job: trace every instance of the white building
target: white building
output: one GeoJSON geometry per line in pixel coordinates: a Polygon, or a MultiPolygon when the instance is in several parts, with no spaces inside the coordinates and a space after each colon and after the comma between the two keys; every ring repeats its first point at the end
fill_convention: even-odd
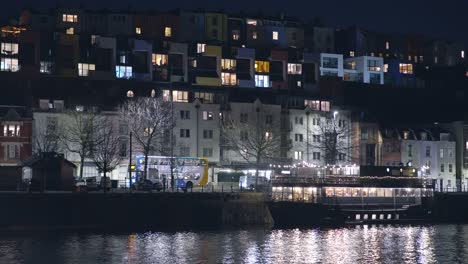
{"type": "Polygon", "coordinates": [[[343,78],[344,73],[343,68],[343,55],[339,54],[321,53],[320,56],[320,75],[323,76],[335,76],[343,78]]]}
{"type": "Polygon", "coordinates": [[[338,152],[336,157],[337,165],[341,165],[350,164],[351,160],[351,121],[349,112],[339,109],[330,107],[330,101],[310,100],[306,100],[305,109],[289,109],[289,124],[290,128],[289,139],[291,143],[291,148],[288,153],[288,157],[296,163],[304,161],[310,164],[320,166],[327,165],[326,155],[324,146],[324,142],[327,133],[335,129],[342,135],[339,135],[339,141],[336,148],[338,152]]]}
{"type": "MultiPolygon", "coordinates": [[[[51,141],[44,142],[46,136],[56,133],[66,133],[66,127],[72,124],[74,118],[64,112],[63,103],[62,101],[54,101],[50,103],[50,108],[46,108],[46,102],[42,102],[40,109],[36,109],[33,113],[34,124],[33,125],[33,153],[43,150],[44,151],[45,145],[51,145],[51,141]]],[[[128,130],[123,128],[125,125],[120,119],[116,112],[102,112],[101,114],[111,119],[115,131],[119,131],[122,137],[119,147],[122,160],[118,167],[107,175],[113,180],[118,180],[123,182],[128,175],[128,130]]],[[[80,176],[81,161],[80,156],[69,149],[77,149],[72,145],[67,146],[58,140],[58,148],[45,149],[47,151],[51,150],[63,153],[65,158],[75,164],[77,167],[76,173],[80,176]]],[[[83,177],[87,177],[100,176],[100,175],[92,159],[86,158],[84,162],[83,171],[83,177]]],[[[81,111],[84,109],[78,109],[81,111]]]]}
{"type": "Polygon", "coordinates": [[[367,56],[353,57],[343,60],[343,55],[339,54],[321,53],[320,56],[320,76],[334,76],[343,78],[344,81],[359,82],[375,84],[384,84],[384,58],[367,56]]]}
{"type": "Polygon", "coordinates": [[[220,154],[219,139],[220,141],[220,108],[218,104],[203,104],[200,100],[196,99],[192,103],[174,102],[174,113],[176,120],[176,125],[174,129],[174,134],[176,143],[174,155],[181,156],[203,157],[208,158],[210,163],[218,163],[220,154]]]}
{"type": "Polygon", "coordinates": [[[367,83],[378,84],[384,84],[384,62],[383,58],[379,57],[361,56],[363,57],[354,57],[346,59],[344,63],[344,77],[343,75],[345,81],[350,81],[367,83]]]}
{"type": "Polygon", "coordinates": [[[436,190],[451,191],[456,189],[455,150],[455,142],[450,140],[450,136],[448,133],[440,132],[432,132],[428,130],[417,130],[407,129],[402,131],[401,152],[401,160],[403,164],[419,168],[419,176],[429,177],[436,181],[436,190]]]}

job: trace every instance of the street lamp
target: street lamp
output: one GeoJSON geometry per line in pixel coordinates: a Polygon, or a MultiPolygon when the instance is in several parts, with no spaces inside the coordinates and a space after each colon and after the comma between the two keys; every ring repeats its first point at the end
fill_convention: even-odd
{"type": "Polygon", "coordinates": [[[338,111],[334,111],[333,114],[333,118],[336,119],[337,114],[338,116],[338,111]]]}

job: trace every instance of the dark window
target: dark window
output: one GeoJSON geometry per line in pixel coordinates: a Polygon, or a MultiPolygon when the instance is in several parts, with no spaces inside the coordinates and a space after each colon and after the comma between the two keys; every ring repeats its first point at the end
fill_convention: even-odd
{"type": "Polygon", "coordinates": [[[133,61],[134,71],[136,72],[143,73],[147,73],[149,72],[148,63],[148,57],[147,53],[148,52],[138,51],[134,53],[134,63],[133,61]]]}
{"type": "Polygon", "coordinates": [[[315,65],[311,63],[304,63],[303,66],[303,71],[304,81],[307,83],[314,83],[316,82],[315,73],[315,65]]]}
{"type": "Polygon", "coordinates": [[[21,43],[21,45],[19,45],[19,61],[20,65],[34,65],[35,59],[35,48],[33,44],[27,43],[21,43]]]}

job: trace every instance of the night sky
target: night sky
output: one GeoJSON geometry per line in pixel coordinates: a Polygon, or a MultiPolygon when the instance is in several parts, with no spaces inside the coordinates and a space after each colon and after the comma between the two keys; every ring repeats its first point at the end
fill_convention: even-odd
{"type": "Polygon", "coordinates": [[[77,7],[81,4],[91,8],[105,8],[118,9],[128,7],[130,2],[133,8],[138,10],[151,9],[169,9],[178,8],[195,9],[199,8],[208,9],[222,9],[232,11],[241,11],[256,13],[261,10],[267,14],[276,14],[282,12],[289,16],[297,16],[307,20],[318,16],[328,25],[336,27],[344,27],[355,25],[374,30],[389,32],[415,33],[461,41],[468,45],[468,0],[388,0],[384,1],[376,0],[325,0],[321,1],[309,0],[268,0],[170,0],[164,1],[152,0],[83,0],[79,1],[67,0],[14,0],[2,5],[0,12],[2,22],[8,21],[7,18],[15,18],[21,9],[26,6],[43,8],[59,6],[73,6],[77,7]]]}

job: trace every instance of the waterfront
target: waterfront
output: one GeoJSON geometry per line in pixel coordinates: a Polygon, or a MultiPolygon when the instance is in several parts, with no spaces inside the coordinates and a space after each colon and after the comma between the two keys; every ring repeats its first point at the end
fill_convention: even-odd
{"type": "Polygon", "coordinates": [[[468,257],[468,225],[445,225],[401,226],[379,225],[367,225],[343,228],[319,229],[260,230],[256,229],[244,230],[193,231],[177,232],[152,232],[127,234],[123,233],[70,233],[50,232],[0,233],[0,263],[62,263],[66,264],[79,263],[248,263],[464,263],[468,257]]]}

